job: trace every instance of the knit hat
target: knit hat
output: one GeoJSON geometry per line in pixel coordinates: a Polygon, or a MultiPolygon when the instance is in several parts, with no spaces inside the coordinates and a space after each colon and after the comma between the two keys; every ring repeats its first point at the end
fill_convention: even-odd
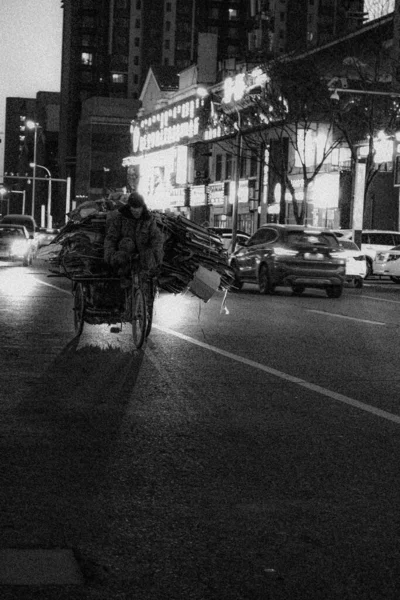
{"type": "Polygon", "coordinates": [[[136,208],[145,207],[146,205],[143,196],[136,192],[132,192],[129,196],[127,204],[131,207],[136,208]]]}

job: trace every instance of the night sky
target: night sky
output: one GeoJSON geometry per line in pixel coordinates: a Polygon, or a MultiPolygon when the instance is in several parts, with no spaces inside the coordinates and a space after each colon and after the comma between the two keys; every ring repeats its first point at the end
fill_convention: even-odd
{"type": "Polygon", "coordinates": [[[1,140],[0,149],[0,182],[2,182],[4,163],[4,145],[5,109],[6,97],[11,96],[30,98],[35,98],[38,91],[60,91],[62,23],[63,13],[60,0],[0,0],[0,136],[1,140]]]}

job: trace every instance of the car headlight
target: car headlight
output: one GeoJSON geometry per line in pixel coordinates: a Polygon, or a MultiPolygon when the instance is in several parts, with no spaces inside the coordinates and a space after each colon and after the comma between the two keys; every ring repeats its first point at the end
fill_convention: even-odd
{"type": "Polygon", "coordinates": [[[17,255],[24,255],[27,250],[27,244],[25,241],[21,240],[17,240],[12,243],[11,248],[11,253],[17,255]]]}

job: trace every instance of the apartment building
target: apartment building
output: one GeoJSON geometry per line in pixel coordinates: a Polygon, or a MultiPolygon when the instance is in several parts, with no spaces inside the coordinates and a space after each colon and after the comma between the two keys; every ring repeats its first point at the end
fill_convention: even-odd
{"type": "MultiPolygon", "coordinates": [[[[100,188],[92,183],[90,169],[97,173],[103,168],[109,169],[110,157],[103,159],[97,154],[98,164],[93,167],[92,157],[87,156],[87,137],[84,154],[86,159],[83,173],[77,157],[82,155],[80,125],[83,113],[87,123],[101,121],[103,137],[110,130],[114,140],[125,126],[128,131],[130,121],[138,110],[141,91],[151,66],[175,67],[179,72],[197,62],[199,33],[217,34],[216,55],[216,77],[222,79],[229,71],[234,73],[238,64],[260,61],[270,54],[283,53],[304,48],[310,43],[317,44],[347,27],[362,23],[362,0],[350,0],[343,2],[336,0],[62,0],[64,14],[61,86],[59,159],[61,175],[72,177],[73,194],[83,198],[101,192],[100,188]],[[107,124],[104,118],[104,106],[101,118],[90,112],[102,103],[92,98],[107,98],[107,124]],[[110,99],[118,100],[118,113],[117,124],[113,123],[110,99]],[[90,106],[84,106],[90,98],[90,106]]],[[[126,135],[119,148],[114,148],[123,157],[129,153],[126,135]]],[[[123,179],[111,177],[117,186],[123,185],[123,179]]]]}

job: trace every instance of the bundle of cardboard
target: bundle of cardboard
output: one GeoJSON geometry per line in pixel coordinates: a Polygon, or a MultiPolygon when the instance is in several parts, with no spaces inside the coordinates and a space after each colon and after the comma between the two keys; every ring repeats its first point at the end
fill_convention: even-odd
{"type": "MultiPolygon", "coordinates": [[[[164,259],[157,275],[158,288],[176,294],[189,290],[206,302],[217,290],[228,291],[234,283],[233,270],[229,267],[227,254],[219,237],[211,233],[205,228],[196,224],[182,216],[153,212],[164,237],[164,259]]],[[[80,277],[90,278],[109,277],[115,276],[103,259],[104,243],[108,211],[101,206],[101,210],[81,211],[70,215],[69,221],[49,246],[43,248],[38,257],[48,261],[50,272],[73,279],[80,277]]]]}

